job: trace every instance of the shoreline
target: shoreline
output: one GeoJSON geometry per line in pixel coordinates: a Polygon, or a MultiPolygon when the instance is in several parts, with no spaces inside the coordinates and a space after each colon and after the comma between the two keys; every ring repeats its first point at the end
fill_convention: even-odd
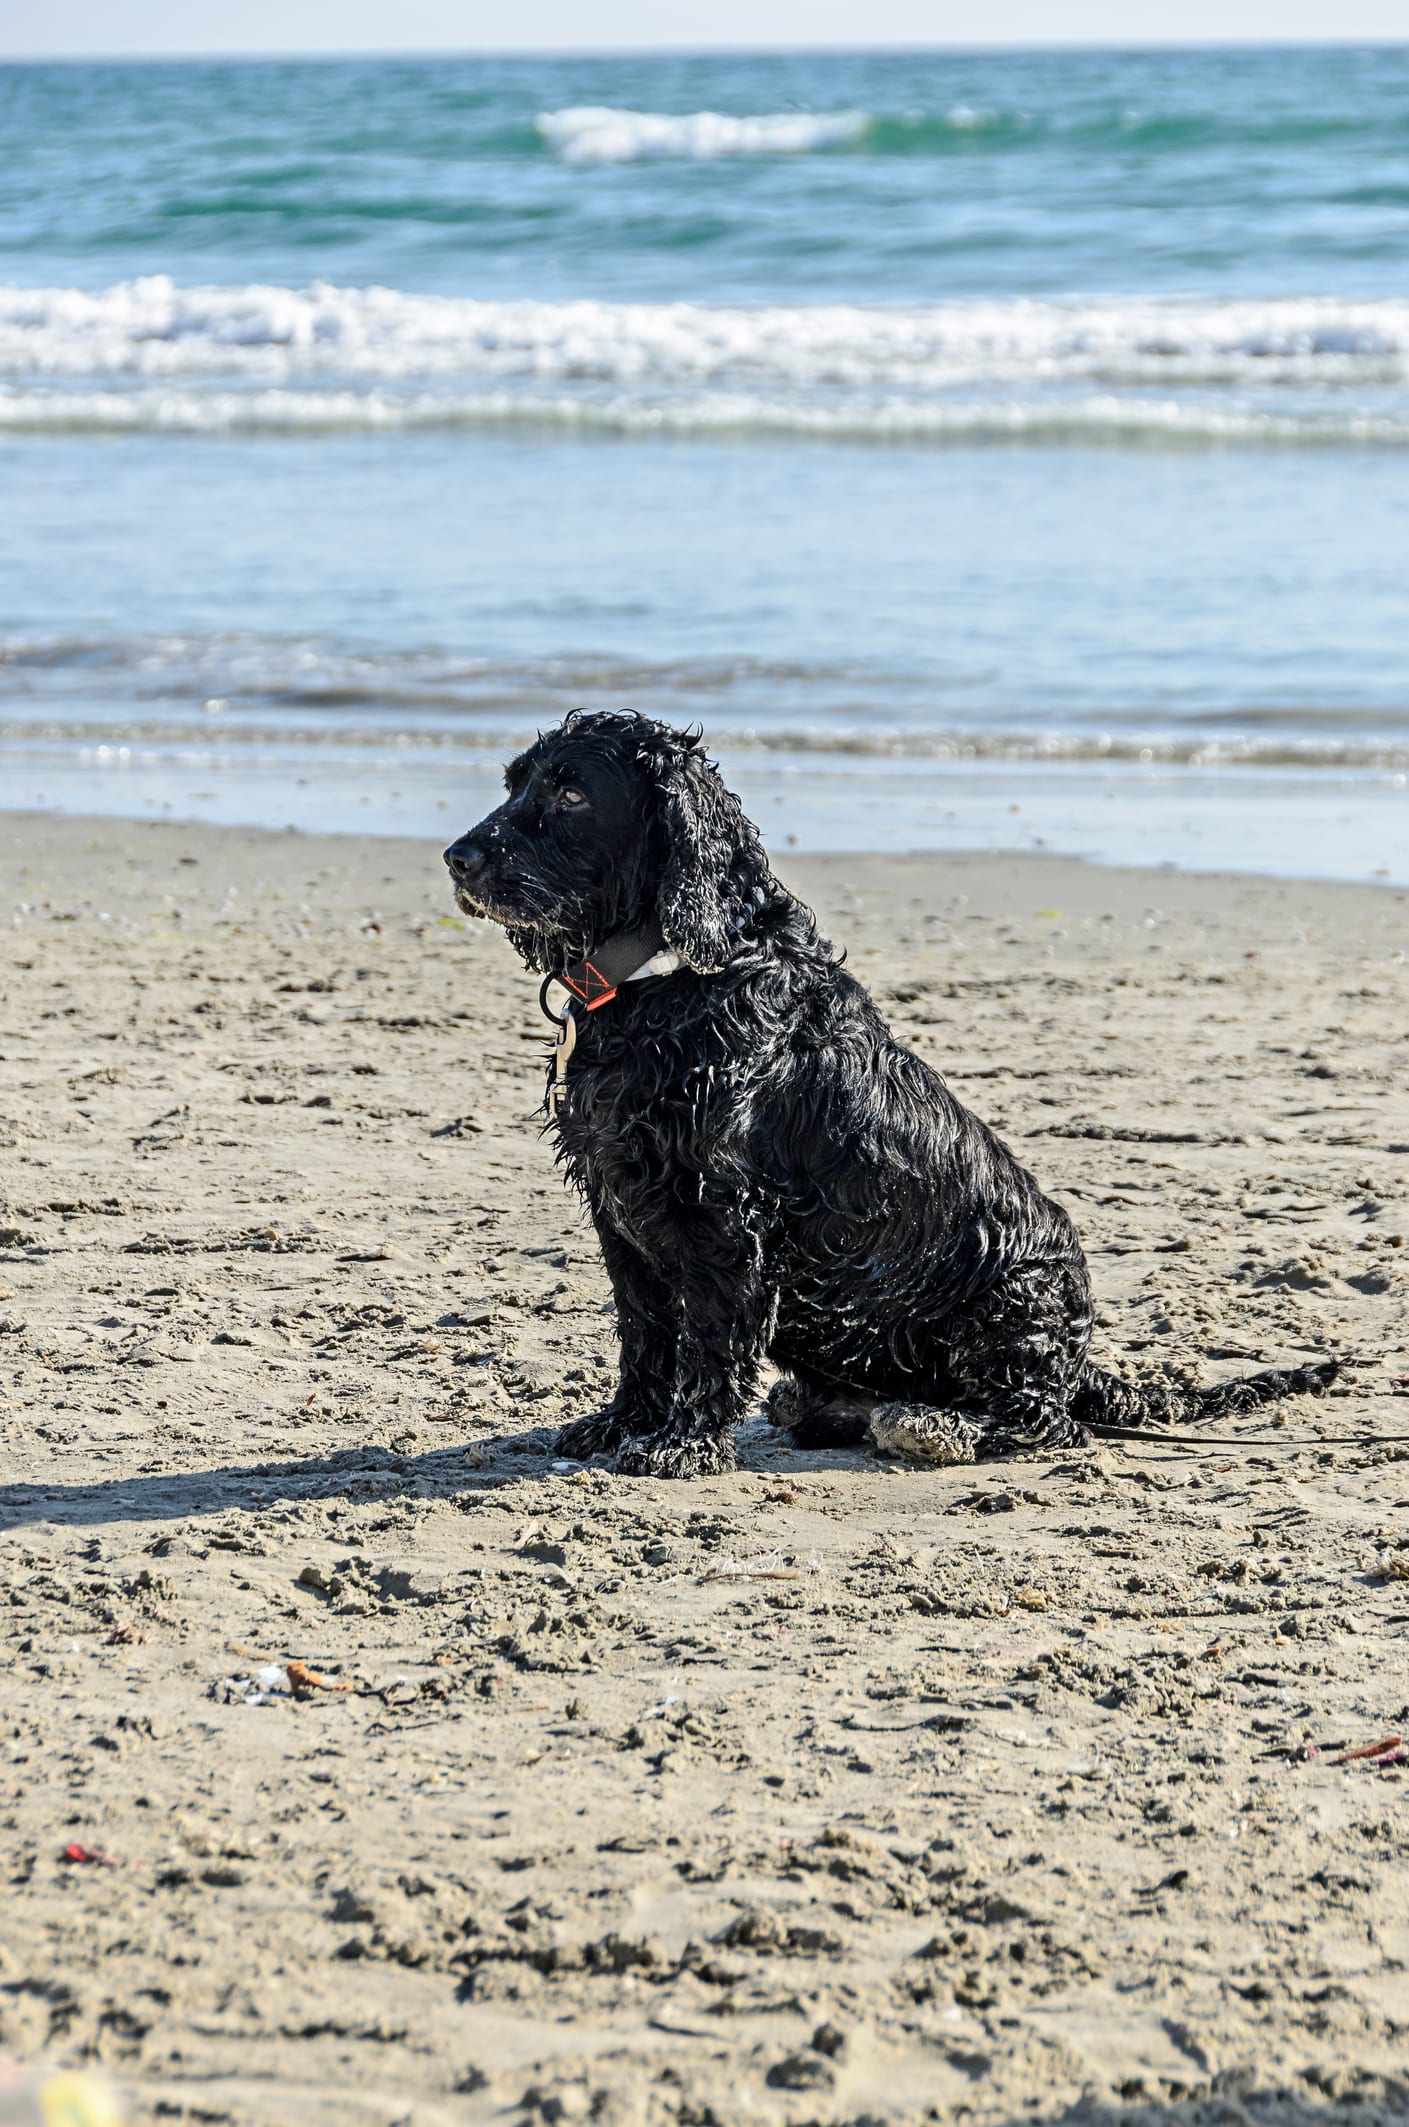
{"type": "MultiPolygon", "coordinates": [[[[1060,885],[1063,910],[1035,919],[1046,924],[1064,915],[1100,919],[1138,893],[1158,891],[1160,914],[1221,927],[1234,908],[1256,908],[1264,925],[1275,919],[1316,926],[1327,917],[1322,902],[1352,911],[1370,927],[1361,944],[1368,950],[1409,951],[1409,881],[1329,878],[1304,874],[1121,864],[1049,849],[779,849],[770,845],[769,856],[779,875],[822,913],[829,904],[846,917],[849,874],[907,901],[912,911],[949,889],[949,873],[979,887],[985,905],[994,915],[1036,914],[1025,905],[1060,885]]],[[[201,852],[250,877],[256,851],[295,852],[306,844],[348,860],[359,849],[413,870],[423,862],[428,901],[443,884],[442,843],[435,837],[392,832],[259,826],[166,817],[0,810],[0,891],[27,857],[26,868],[65,861],[80,841],[91,852],[154,836],[184,843],[179,856],[201,852]]],[[[90,909],[131,898],[113,878],[80,894],[90,909]]],[[[455,810],[439,828],[447,843],[464,824],[455,810]]],[[[440,914],[454,915],[447,890],[440,914]]],[[[1312,932],[1286,942],[1310,945],[1312,932]]]]}
{"type": "Polygon", "coordinates": [[[11,816],[0,855],[0,975],[0,1680],[12,1750],[0,1777],[0,2055],[102,2060],[142,2127],[184,2110],[240,2127],[420,2120],[489,2127],[534,2091],[538,2116],[662,2123],[690,2104],[771,2127],[962,2110],[976,2127],[1067,2117],[1212,2121],[1228,2108],[1369,2127],[1404,2111],[1401,1761],[1339,1756],[1401,1733],[1409,1686],[1403,1514],[1409,1335],[1406,893],[1374,887],[1109,870],[1052,857],[789,857],[785,868],[894,1024],[1074,1214],[1093,1270],[1100,1362],[1212,1380],[1324,1353],[1346,1362],[1333,1393],[1220,1424],[1205,1448],[1143,1440],[962,1470],[904,1470],[856,1453],[797,1454],[754,1415],[732,1474],[675,1486],[557,1462],[555,1427],[600,1402],[612,1378],[613,1320],[595,1240],[539,1133],[546,1037],[530,978],[497,932],[453,914],[434,843],[11,816]]]}

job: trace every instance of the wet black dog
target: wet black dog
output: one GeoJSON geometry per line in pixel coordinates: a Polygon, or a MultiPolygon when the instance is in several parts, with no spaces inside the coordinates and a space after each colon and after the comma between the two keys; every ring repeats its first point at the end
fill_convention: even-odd
{"type": "Polygon", "coordinates": [[[577,713],[509,766],[506,802],[446,852],[460,907],[500,923],[529,967],[569,978],[576,1040],[554,1116],[560,1156],[590,1209],[615,1294],[621,1347],[620,1381],[610,1406],[563,1431],[560,1452],[578,1458],[612,1452],[621,1471],[683,1476],[731,1467],[733,1428],[749,1407],[765,1357],[782,1371],[769,1411],[801,1447],[875,1443],[926,1461],[968,1461],[1084,1442],[1090,1425],[1211,1416],[1326,1385],[1334,1365],[1268,1373],[1212,1390],[1133,1389],[1089,1364],[1092,1299],[1082,1249],[1069,1217],[925,1063],[895,1041],[871,999],[819,936],[813,916],[772,874],[757,833],[693,737],[641,717],[577,713]]]}

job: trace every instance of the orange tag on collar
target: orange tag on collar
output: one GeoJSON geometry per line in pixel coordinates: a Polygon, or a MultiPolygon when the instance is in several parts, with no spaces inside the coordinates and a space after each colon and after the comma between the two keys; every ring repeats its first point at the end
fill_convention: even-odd
{"type": "Polygon", "coordinates": [[[566,971],[562,979],[566,987],[591,1011],[609,1002],[617,993],[617,986],[613,984],[588,960],[580,963],[583,972],[580,978],[571,970],[566,971]]]}

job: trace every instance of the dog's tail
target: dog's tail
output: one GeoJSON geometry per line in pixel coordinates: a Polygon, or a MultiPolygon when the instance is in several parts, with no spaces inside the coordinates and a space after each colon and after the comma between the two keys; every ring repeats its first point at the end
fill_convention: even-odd
{"type": "Polygon", "coordinates": [[[1251,1411],[1295,1394],[1322,1395],[1340,1373],[1340,1361],[1331,1359],[1286,1369],[1271,1369],[1207,1388],[1182,1387],[1160,1382],[1129,1383],[1096,1367],[1088,1368],[1071,1405],[1072,1416],[1095,1433],[1137,1431],[1191,1423],[1203,1423],[1251,1411]]]}

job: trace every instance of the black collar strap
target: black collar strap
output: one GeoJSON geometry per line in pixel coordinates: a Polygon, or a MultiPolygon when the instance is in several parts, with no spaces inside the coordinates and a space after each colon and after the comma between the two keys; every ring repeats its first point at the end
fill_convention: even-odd
{"type": "Polygon", "coordinates": [[[653,915],[635,931],[617,933],[593,951],[592,955],[571,963],[552,978],[561,982],[590,1012],[609,1002],[623,983],[671,973],[682,964],[679,955],[668,947],[659,920],[653,915]]]}

